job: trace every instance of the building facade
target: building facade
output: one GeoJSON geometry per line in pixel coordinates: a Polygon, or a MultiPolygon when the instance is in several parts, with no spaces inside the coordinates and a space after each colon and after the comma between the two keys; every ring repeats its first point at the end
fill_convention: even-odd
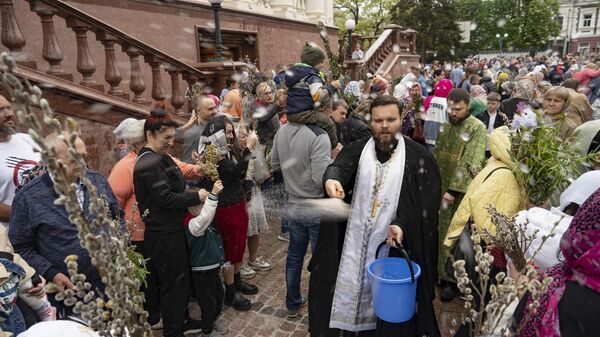
{"type": "Polygon", "coordinates": [[[578,53],[582,55],[588,55],[592,52],[598,52],[600,47],[600,24],[599,20],[600,6],[600,2],[593,0],[561,0],[557,19],[562,28],[558,37],[552,39],[552,46],[554,50],[559,52],[563,55],[569,53],[578,53]]]}

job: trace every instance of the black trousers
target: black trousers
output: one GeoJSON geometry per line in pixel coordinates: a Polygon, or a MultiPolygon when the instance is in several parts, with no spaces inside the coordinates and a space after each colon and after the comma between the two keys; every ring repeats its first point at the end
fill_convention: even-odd
{"type": "Polygon", "coordinates": [[[214,323],[222,310],[224,297],[224,293],[223,284],[219,275],[219,268],[203,271],[192,271],[192,279],[195,296],[197,298],[198,304],[201,310],[201,315],[202,319],[201,323],[202,331],[206,334],[211,332],[214,326],[214,323]]]}
{"type": "MultiPolygon", "coordinates": [[[[160,319],[160,289],[157,274],[157,272],[151,263],[147,263],[147,269],[149,273],[146,276],[146,285],[142,284],[141,289],[145,296],[144,309],[149,313],[148,322],[152,325],[157,323],[160,319]]],[[[131,241],[135,248],[135,251],[141,254],[145,259],[149,259],[150,257],[146,249],[143,241],[131,241]]]]}
{"type": "Polygon", "coordinates": [[[172,233],[156,233],[146,230],[144,246],[150,259],[150,263],[156,272],[157,277],[160,287],[160,303],[164,328],[163,333],[163,337],[183,337],[183,330],[190,286],[190,272],[188,258],[187,244],[184,231],[180,231],[172,233]]]}

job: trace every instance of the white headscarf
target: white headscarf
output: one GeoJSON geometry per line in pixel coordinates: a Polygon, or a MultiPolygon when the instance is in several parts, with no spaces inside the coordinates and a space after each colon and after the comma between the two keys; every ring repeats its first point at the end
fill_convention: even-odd
{"type": "Polygon", "coordinates": [[[572,183],[560,196],[560,205],[558,208],[562,211],[572,203],[582,205],[596,190],[600,188],[600,170],[594,170],[583,174],[572,183]]]}
{"type": "Polygon", "coordinates": [[[127,143],[131,144],[134,143],[139,142],[144,140],[144,128],[145,120],[139,120],[132,118],[127,118],[120,123],[113,131],[113,134],[117,137],[115,138],[121,139],[127,143]]]}
{"type": "Polygon", "coordinates": [[[416,82],[417,84],[417,77],[411,72],[406,75],[400,82],[400,83],[395,86],[393,96],[397,99],[404,99],[409,97],[410,95],[410,89],[416,82]]]}

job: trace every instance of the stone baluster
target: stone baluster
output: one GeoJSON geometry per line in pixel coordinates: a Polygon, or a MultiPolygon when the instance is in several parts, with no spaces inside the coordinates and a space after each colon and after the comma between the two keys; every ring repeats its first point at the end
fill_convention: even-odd
{"type": "Polygon", "coordinates": [[[75,32],[77,48],[77,58],[76,69],[82,76],[81,85],[87,86],[100,91],[104,91],[104,86],[96,82],[93,76],[95,72],[96,68],[87,40],[87,31],[90,30],[90,26],[74,17],[71,16],[66,18],[67,26],[75,32]]]}
{"type": "Polygon", "coordinates": [[[145,55],[145,61],[151,66],[152,76],[152,90],[151,94],[153,99],[156,101],[161,101],[165,99],[166,95],[163,85],[161,77],[161,71],[160,67],[162,62],[156,57],[151,55],[145,55]]]}
{"type": "MultiPolygon", "coordinates": [[[[200,80],[197,76],[197,75],[187,72],[183,72],[182,75],[183,78],[186,82],[189,89],[190,91],[192,87],[192,86],[198,82],[200,82],[200,80]]],[[[188,113],[191,113],[194,108],[193,103],[195,102],[188,101],[186,96],[186,98],[185,99],[187,103],[187,109],[188,113]]]]}
{"type": "Polygon", "coordinates": [[[61,65],[61,63],[64,58],[61,48],[58,41],[53,22],[53,17],[56,13],[56,9],[40,1],[30,1],[30,9],[34,11],[41,18],[43,42],[42,57],[49,63],[48,74],[66,79],[72,82],[73,78],[73,75],[65,72],[61,65]]]}
{"type": "Polygon", "coordinates": [[[126,52],[130,59],[130,89],[134,94],[132,101],[134,102],[143,104],[148,102],[143,94],[146,88],[141,72],[140,63],[139,59],[141,52],[138,48],[131,46],[123,46],[123,48],[126,52]]]}
{"type": "Polygon", "coordinates": [[[175,108],[175,113],[181,115],[185,115],[182,108],[185,102],[180,85],[179,77],[180,71],[173,69],[168,70],[171,77],[171,86],[172,90],[171,99],[171,105],[175,108]]]}
{"type": "Polygon", "coordinates": [[[22,48],[26,45],[26,41],[21,31],[17,20],[15,14],[12,0],[0,0],[0,11],[2,28],[0,41],[9,49],[11,55],[17,60],[22,60],[25,58],[22,52],[22,48]]]}
{"type": "Polygon", "coordinates": [[[103,31],[96,32],[96,39],[100,41],[103,44],[105,52],[105,59],[106,63],[105,68],[105,80],[110,86],[108,93],[109,94],[129,100],[129,94],[125,93],[120,86],[122,80],[122,76],[117,63],[114,45],[120,41],[117,38],[103,31]]]}

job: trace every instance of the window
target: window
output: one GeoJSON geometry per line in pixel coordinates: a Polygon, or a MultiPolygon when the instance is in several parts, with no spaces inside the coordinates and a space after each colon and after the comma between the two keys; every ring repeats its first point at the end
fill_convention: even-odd
{"type": "Polygon", "coordinates": [[[586,42],[587,43],[581,43],[581,41],[578,45],[578,50],[581,56],[582,55],[588,55],[589,51],[590,44],[586,42]]]}
{"type": "Polygon", "coordinates": [[[592,14],[584,14],[583,19],[583,27],[591,27],[592,19],[592,14]]]}
{"type": "Polygon", "coordinates": [[[562,16],[557,16],[556,18],[556,22],[561,29],[563,29],[563,25],[564,17],[562,16]]]}

